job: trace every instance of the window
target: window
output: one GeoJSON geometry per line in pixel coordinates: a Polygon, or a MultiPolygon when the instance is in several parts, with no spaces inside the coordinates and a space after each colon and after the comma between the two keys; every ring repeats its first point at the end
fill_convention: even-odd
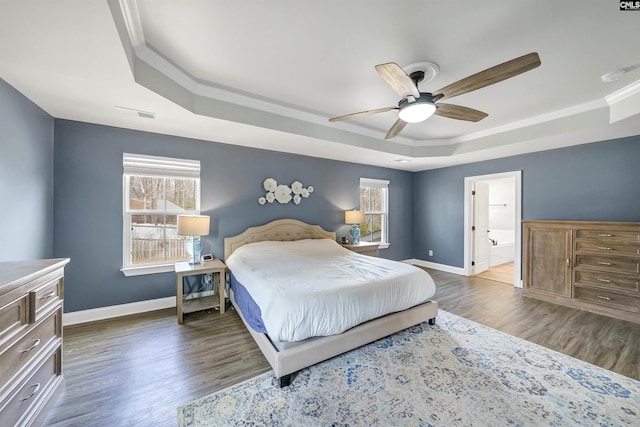
{"type": "Polygon", "coordinates": [[[173,271],[173,263],[190,259],[185,249],[185,241],[189,236],[177,236],[177,215],[182,214],[199,214],[200,204],[200,161],[167,158],[123,153],[124,212],[123,255],[123,272],[126,276],[167,271],[173,271]]]}
{"type": "Polygon", "coordinates": [[[360,209],[364,211],[365,215],[365,223],[361,225],[361,241],[370,242],[381,242],[381,248],[389,247],[388,230],[388,187],[389,181],[383,180],[364,178],[360,178],[360,209]]]}

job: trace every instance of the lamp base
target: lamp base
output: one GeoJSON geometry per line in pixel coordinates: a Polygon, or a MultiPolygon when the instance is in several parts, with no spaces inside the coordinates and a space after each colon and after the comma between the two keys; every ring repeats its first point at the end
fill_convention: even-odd
{"type": "Polygon", "coordinates": [[[191,255],[191,259],[189,261],[189,265],[201,264],[200,257],[202,249],[202,244],[197,236],[193,236],[191,239],[186,242],[185,247],[186,252],[191,255]]]}
{"type": "Polygon", "coordinates": [[[361,233],[358,225],[356,224],[354,224],[350,230],[350,234],[352,238],[352,244],[358,244],[359,242],[360,233],[361,233]]]}

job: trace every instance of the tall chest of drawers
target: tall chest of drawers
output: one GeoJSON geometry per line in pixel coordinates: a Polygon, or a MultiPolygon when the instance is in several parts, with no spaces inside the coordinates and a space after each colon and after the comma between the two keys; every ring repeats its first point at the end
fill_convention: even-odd
{"type": "Polygon", "coordinates": [[[634,322],[640,323],[640,223],[604,222],[530,221],[523,221],[523,295],[546,300],[634,322]],[[566,285],[543,289],[546,284],[556,282],[566,285]]]}
{"type": "Polygon", "coordinates": [[[48,408],[63,389],[64,383],[62,368],[62,322],[64,287],[64,268],[70,259],[49,259],[32,261],[0,263],[0,426],[26,426],[39,425],[44,419],[48,408]]]}

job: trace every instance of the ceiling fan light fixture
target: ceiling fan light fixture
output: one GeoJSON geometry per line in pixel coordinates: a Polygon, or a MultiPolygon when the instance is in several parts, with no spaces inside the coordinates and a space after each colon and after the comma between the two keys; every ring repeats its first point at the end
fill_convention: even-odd
{"type": "Polygon", "coordinates": [[[436,105],[432,102],[423,102],[419,101],[413,103],[407,104],[401,107],[399,114],[399,118],[404,121],[408,123],[416,123],[421,122],[427,119],[435,113],[436,109],[436,105]]]}

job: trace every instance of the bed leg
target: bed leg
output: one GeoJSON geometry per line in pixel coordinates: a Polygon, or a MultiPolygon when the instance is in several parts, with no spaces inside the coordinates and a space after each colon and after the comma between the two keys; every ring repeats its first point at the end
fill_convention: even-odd
{"type": "Polygon", "coordinates": [[[430,318],[428,321],[429,325],[435,325],[436,321],[436,320],[435,316],[434,318],[430,318]]]}
{"type": "Polygon", "coordinates": [[[279,378],[279,384],[280,388],[286,387],[290,385],[291,383],[291,378],[292,374],[289,374],[279,378]]]}

